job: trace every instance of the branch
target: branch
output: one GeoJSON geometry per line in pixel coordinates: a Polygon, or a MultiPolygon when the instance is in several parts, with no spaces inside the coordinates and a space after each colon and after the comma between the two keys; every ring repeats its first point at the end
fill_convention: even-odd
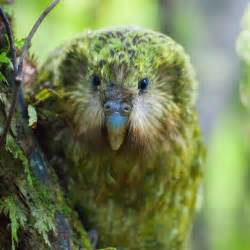
{"type": "Polygon", "coordinates": [[[31,44],[31,41],[35,33],[45,18],[51,11],[60,1],[61,0],[53,0],[51,4],[45,9],[39,17],[34,25],[31,30],[28,36],[22,49],[22,52],[19,60],[18,69],[18,73],[17,71],[18,76],[21,76],[22,74],[23,63],[24,59],[26,56],[28,52],[29,48],[31,44]]]}
{"type": "Polygon", "coordinates": [[[15,113],[16,105],[20,88],[22,81],[23,65],[24,59],[27,54],[31,44],[32,39],[34,35],[45,18],[60,1],[61,0],[53,0],[49,6],[43,11],[32,28],[25,41],[25,43],[22,49],[21,55],[19,61],[19,62],[17,67],[16,58],[16,51],[14,43],[13,34],[12,34],[10,25],[7,18],[4,13],[1,7],[0,10],[0,15],[2,19],[5,26],[8,37],[10,43],[11,57],[13,65],[14,71],[13,70],[14,78],[14,87],[13,96],[10,109],[2,136],[0,138],[0,151],[1,149],[5,143],[6,137],[9,131],[11,124],[12,119],[15,113]]]}
{"type": "Polygon", "coordinates": [[[10,46],[10,54],[12,65],[13,63],[14,75],[15,75],[17,71],[16,60],[16,51],[14,43],[13,35],[10,24],[7,17],[3,11],[1,7],[0,8],[0,16],[2,20],[5,27],[9,42],[10,46]]]}

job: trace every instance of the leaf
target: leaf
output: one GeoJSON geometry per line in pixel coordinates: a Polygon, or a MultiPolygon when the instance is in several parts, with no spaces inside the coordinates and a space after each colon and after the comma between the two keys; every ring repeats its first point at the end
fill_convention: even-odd
{"type": "Polygon", "coordinates": [[[11,68],[13,71],[13,65],[9,57],[8,57],[6,52],[2,52],[0,55],[0,63],[4,64],[8,64],[6,65],[11,68]]]}
{"type": "Polygon", "coordinates": [[[35,98],[37,102],[41,102],[52,96],[62,97],[61,96],[58,92],[57,92],[51,89],[45,88],[38,92],[39,93],[35,95],[35,98]]]}
{"type": "Polygon", "coordinates": [[[32,127],[36,126],[37,122],[37,113],[35,109],[32,105],[28,105],[28,109],[29,123],[28,125],[31,127],[32,127]]]}
{"type": "Polygon", "coordinates": [[[8,82],[4,75],[3,75],[1,71],[0,72],[0,82],[2,82],[8,84],[8,82]]]}
{"type": "Polygon", "coordinates": [[[11,62],[9,58],[10,57],[8,57],[6,52],[2,52],[0,55],[0,63],[9,64],[11,64],[11,62]]]}
{"type": "Polygon", "coordinates": [[[15,46],[17,49],[21,49],[23,46],[25,42],[25,39],[23,38],[21,39],[15,39],[14,44],[15,42],[15,46]]]}

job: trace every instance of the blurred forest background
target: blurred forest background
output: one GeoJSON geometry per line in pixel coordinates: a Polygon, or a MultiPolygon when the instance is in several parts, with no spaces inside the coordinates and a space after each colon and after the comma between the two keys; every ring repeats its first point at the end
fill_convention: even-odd
{"type": "MultiPolygon", "coordinates": [[[[250,250],[250,120],[249,109],[240,103],[247,102],[243,89],[240,96],[240,82],[244,71],[236,50],[236,43],[239,52],[242,56],[242,39],[237,42],[241,27],[250,29],[250,15],[241,20],[248,3],[247,0],[129,0],[62,0],[58,7],[52,12],[42,25],[33,42],[32,50],[37,56],[39,63],[42,63],[52,49],[79,33],[87,29],[109,27],[115,25],[134,24],[163,32],[169,35],[184,46],[191,57],[191,61],[195,67],[200,85],[198,103],[201,124],[208,150],[208,159],[206,168],[203,205],[201,211],[197,217],[193,231],[192,250],[250,250]]],[[[50,0],[16,0],[15,4],[8,9],[15,15],[16,33],[18,38],[23,38],[27,34],[35,20],[50,0]]],[[[249,48],[248,61],[250,63],[250,48],[249,48]]],[[[250,38],[249,34],[245,35],[250,38]]]]}

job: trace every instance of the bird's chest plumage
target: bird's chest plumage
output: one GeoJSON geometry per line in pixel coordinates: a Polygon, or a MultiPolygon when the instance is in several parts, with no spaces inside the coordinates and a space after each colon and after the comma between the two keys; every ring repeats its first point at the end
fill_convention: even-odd
{"type": "Polygon", "coordinates": [[[75,160],[74,154],[64,151],[65,164],[68,172],[68,181],[67,195],[71,203],[76,207],[86,229],[96,229],[100,236],[98,248],[114,246],[118,249],[141,250],[181,249],[178,242],[183,242],[183,238],[178,239],[174,237],[184,237],[180,232],[184,232],[189,224],[195,203],[195,195],[199,183],[201,170],[198,159],[194,159],[193,155],[199,147],[187,142],[183,144],[173,144],[170,148],[163,145],[156,147],[157,151],[150,154],[130,154],[126,147],[125,154],[109,151],[99,152],[89,146],[79,148],[82,155],[80,160],[75,160]],[[177,246],[173,249],[172,242],[177,246]]]}
{"type": "Polygon", "coordinates": [[[82,188],[87,190],[92,201],[98,204],[104,204],[110,199],[115,203],[122,207],[139,208],[144,206],[148,196],[153,196],[157,189],[159,189],[161,174],[165,171],[164,177],[167,181],[167,162],[158,161],[155,159],[147,160],[139,158],[126,156],[128,157],[114,155],[112,157],[106,156],[98,158],[97,156],[91,157],[87,161],[80,164],[82,183],[81,181],[82,188]]]}
{"type": "MultiPolygon", "coordinates": [[[[130,235],[134,242],[129,249],[133,249],[132,245],[151,244],[150,242],[145,243],[143,239],[147,235],[154,238],[152,244],[161,244],[154,237],[160,237],[161,233],[165,231],[168,226],[165,222],[167,212],[171,206],[171,197],[166,193],[173,192],[174,186],[178,185],[175,179],[171,177],[172,172],[171,159],[167,154],[165,156],[150,158],[148,160],[131,157],[111,156],[107,155],[104,157],[90,156],[77,167],[78,179],[75,180],[76,185],[72,191],[77,197],[76,202],[82,207],[83,215],[87,217],[89,229],[94,228],[100,231],[101,237],[100,242],[105,244],[107,240],[117,246],[118,242],[122,245],[128,244],[128,240],[123,239],[124,235],[130,235]],[[151,231],[156,232],[159,236],[152,235],[151,231]],[[153,227],[159,227],[157,230],[153,227]]],[[[156,249],[151,247],[147,248],[143,246],[139,249],[156,249]]],[[[156,245],[157,249],[162,249],[156,245]]]]}

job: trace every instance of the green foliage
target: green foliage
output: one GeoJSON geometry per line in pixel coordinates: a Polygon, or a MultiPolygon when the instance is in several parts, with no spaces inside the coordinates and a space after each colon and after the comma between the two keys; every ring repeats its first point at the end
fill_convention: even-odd
{"type": "Polygon", "coordinates": [[[48,233],[52,231],[55,231],[54,218],[54,213],[53,209],[50,209],[46,207],[44,203],[43,206],[42,206],[38,208],[34,208],[32,211],[32,216],[33,216],[35,221],[34,226],[34,227],[43,238],[47,245],[50,246],[52,246],[51,245],[48,238],[48,233]]]}
{"type": "Polygon", "coordinates": [[[2,52],[0,55],[0,63],[7,64],[7,65],[11,65],[11,61],[10,61],[9,57],[8,57],[6,52],[2,52]]]}
{"type": "Polygon", "coordinates": [[[23,46],[25,42],[25,39],[19,39],[15,38],[14,42],[16,50],[17,49],[21,49],[23,46]]]}
{"type": "Polygon", "coordinates": [[[15,246],[18,242],[18,237],[17,233],[19,228],[24,226],[27,220],[26,214],[25,214],[23,209],[20,208],[20,204],[18,204],[18,201],[13,196],[9,196],[0,200],[0,213],[1,211],[4,215],[9,217],[11,224],[11,232],[12,246],[12,250],[16,249],[15,248],[15,246]]]}
{"type": "Polygon", "coordinates": [[[19,228],[22,227],[24,228],[33,225],[33,228],[40,234],[47,245],[50,246],[50,243],[48,237],[48,233],[55,230],[54,220],[55,214],[55,209],[49,197],[51,196],[47,191],[36,185],[35,191],[31,192],[32,202],[28,202],[30,209],[31,216],[28,220],[24,209],[19,201],[13,196],[9,196],[0,200],[0,212],[9,217],[11,224],[12,248],[15,249],[15,246],[18,242],[18,237],[17,233],[19,228]]]}
{"type": "Polygon", "coordinates": [[[51,192],[51,185],[50,187],[46,187],[37,182],[35,184],[35,192],[32,192],[33,199],[34,201],[32,205],[32,209],[31,213],[34,221],[33,226],[34,224],[34,227],[43,238],[47,245],[50,246],[50,243],[48,239],[48,233],[52,231],[55,232],[55,223],[54,225],[55,215],[56,211],[51,192]]]}
{"type": "MultiPolygon", "coordinates": [[[[11,61],[6,52],[1,52],[0,55],[0,66],[3,65],[7,65],[7,67],[13,68],[12,62],[11,61]]],[[[0,82],[6,83],[7,84],[8,82],[6,78],[2,72],[1,71],[0,69],[0,82]]],[[[1,70],[1,66],[0,68],[1,70]]]]}
{"type": "Polygon", "coordinates": [[[28,105],[28,111],[29,121],[28,125],[31,127],[35,126],[37,122],[37,113],[35,109],[32,105],[28,105]]]}
{"type": "Polygon", "coordinates": [[[13,69],[13,65],[11,61],[6,52],[2,52],[0,55],[0,63],[8,65],[6,66],[9,67],[12,71],[13,69]]]}

